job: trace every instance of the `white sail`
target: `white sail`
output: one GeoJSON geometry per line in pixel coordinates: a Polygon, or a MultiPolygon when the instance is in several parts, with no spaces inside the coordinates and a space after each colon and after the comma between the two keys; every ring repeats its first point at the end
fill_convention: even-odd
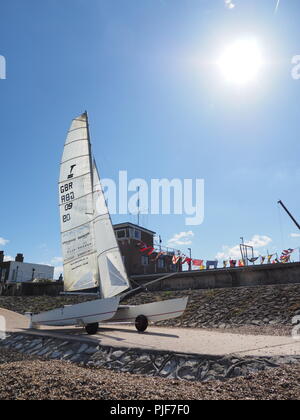
{"type": "Polygon", "coordinates": [[[91,168],[91,149],[89,139],[87,114],[84,114],[73,120],[65,145],[61,164],[59,188],[61,224],[62,246],[64,265],[64,283],[66,291],[76,291],[93,288],[99,286],[99,276],[92,222],[94,218],[93,201],[93,176],[91,168]]]}
{"type": "Polygon", "coordinates": [[[94,204],[95,214],[94,227],[95,243],[97,251],[97,258],[100,277],[100,283],[102,296],[105,298],[111,298],[127,290],[130,286],[119,248],[111,221],[108,209],[105,200],[99,176],[95,162],[94,163],[93,171],[94,187],[94,204]]]}
{"type": "Polygon", "coordinates": [[[64,261],[64,282],[66,291],[77,291],[99,287],[103,298],[108,298],[116,296],[129,288],[129,283],[104,197],[97,169],[92,159],[87,113],[73,120],[66,141],[61,166],[59,189],[63,257],[64,261]]]}

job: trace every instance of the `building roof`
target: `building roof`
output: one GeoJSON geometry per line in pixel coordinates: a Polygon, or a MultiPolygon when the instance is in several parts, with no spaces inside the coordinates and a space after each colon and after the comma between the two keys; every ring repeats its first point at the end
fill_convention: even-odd
{"type": "Polygon", "coordinates": [[[126,222],[122,223],[113,225],[114,229],[119,229],[130,228],[137,229],[141,231],[143,231],[152,235],[154,235],[157,233],[155,232],[150,230],[135,224],[129,222],[126,222]]]}

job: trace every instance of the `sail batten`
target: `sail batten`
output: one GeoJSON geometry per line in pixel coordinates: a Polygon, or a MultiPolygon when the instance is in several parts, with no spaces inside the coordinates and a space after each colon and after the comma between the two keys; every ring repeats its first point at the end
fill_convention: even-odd
{"type": "Polygon", "coordinates": [[[59,186],[62,248],[64,264],[64,283],[66,291],[78,291],[99,287],[103,298],[113,297],[121,293],[129,288],[129,283],[111,221],[108,209],[105,200],[97,168],[92,156],[87,114],[86,113],[74,119],[68,132],[61,163],[59,186]]]}

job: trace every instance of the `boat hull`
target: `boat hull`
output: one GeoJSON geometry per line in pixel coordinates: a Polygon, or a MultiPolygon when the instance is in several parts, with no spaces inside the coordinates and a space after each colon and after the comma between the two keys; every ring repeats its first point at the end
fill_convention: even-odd
{"type": "Polygon", "coordinates": [[[115,315],[110,319],[104,322],[112,323],[125,322],[134,323],[137,317],[141,315],[145,316],[149,320],[147,321],[156,322],[176,318],[182,316],[186,308],[188,301],[188,296],[183,298],[175,299],[134,306],[128,305],[120,305],[115,315]]]}
{"type": "Polygon", "coordinates": [[[135,323],[136,318],[141,315],[145,316],[148,321],[155,322],[171,319],[179,317],[184,313],[188,301],[188,297],[133,306],[129,305],[119,305],[120,297],[106,299],[100,299],[88,302],[65,307],[58,309],[38,314],[25,314],[30,318],[31,326],[43,325],[48,326],[84,326],[97,323],[135,323]]]}
{"type": "Polygon", "coordinates": [[[30,318],[32,326],[36,325],[57,326],[84,326],[90,324],[98,323],[104,321],[113,317],[118,310],[120,298],[118,296],[113,298],[103,299],[99,299],[92,301],[64,307],[50,311],[37,314],[25,314],[30,318]]]}

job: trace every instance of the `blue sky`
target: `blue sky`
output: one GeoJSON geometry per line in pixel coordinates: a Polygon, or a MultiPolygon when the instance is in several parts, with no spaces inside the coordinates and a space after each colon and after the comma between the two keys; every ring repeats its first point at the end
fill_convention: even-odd
{"type": "MultiPolygon", "coordinates": [[[[161,234],[164,243],[182,232],[192,232],[188,237],[193,243],[177,246],[184,251],[191,245],[194,258],[213,259],[217,254],[222,260],[239,242],[240,235],[256,243],[258,253],[299,246],[300,238],[290,236],[299,232],[288,217],[278,210],[277,200],[281,198],[300,220],[299,177],[300,82],[291,77],[292,57],[300,54],[300,4],[282,0],[275,14],[276,1],[232,1],[232,9],[221,0],[28,0],[13,0],[2,3],[0,19],[0,54],[7,59],[7,79],[0,81],[1,149],[1,165],[0,248],[4,248],[7,255],[23,252],[27,261],[59,264],[60,246],[57,188],[59,164],[66,133],[72,118],[87,109],[89,113],[94,154],[103,177],[118,179],[118,170],[127,170],[129,178],[143,178],[149,181],[153,178],[205,178],[205,220],[201,226],[185,226],[185,216],[142,216],[142,224],[161,234]],[[266,64],[257,81],[253,85],[238,89],[224,81],[215,63],[221,50],[235,40],[253,35],[260,43],[266,64]]],[[[114,216],[114,222],[136,221],[135,216],[114,216]]]]}

